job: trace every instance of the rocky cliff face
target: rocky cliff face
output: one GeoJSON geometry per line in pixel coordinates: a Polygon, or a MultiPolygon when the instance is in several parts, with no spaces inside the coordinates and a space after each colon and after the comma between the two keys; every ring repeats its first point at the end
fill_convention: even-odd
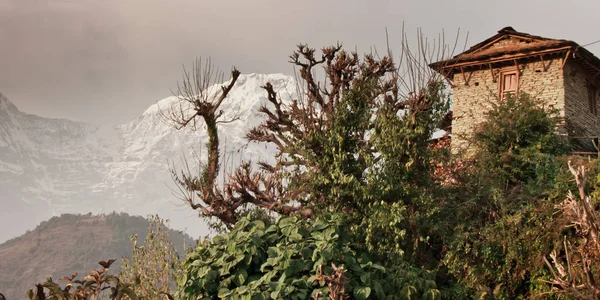
{"type": "MultiPolygon", "coordinates": [[[[84,123],[61,119],[49,119],[21,112],[5,97],[0,95],[0,229],[0,242],[20,234],[53,215],[64,213],[106,213],[114,211],[143,215],[159,213],[163,218],[170,218],[173,228],[186,229],[193,237],[207,233],[206,226],[197,218],[196,213],[184,206],[172,193],[175,187],[170,178],[169,164],[182,165],[182,159],[186,158],[192,167],[197,168],[197,162],[205,159],[203,154],[207,138],[201,124],[196,132],[186,129],[176,130],[161,118],[160,112],[176,101],[175,97],[165,98],[149,108],[138,118],[124,125],[95,127],[84,123]]],[[[248,144],[244,137],[247,130],[261,122],[262,117],[258,110],[261,105],[267,103],[266,94],[261,86],[270,81],[283,98],[289,98],[296,92],[295,84],[292,77],[279,74],[266,75],[250,74],[241,76],[223,107],[227,117],[236,114],[239,120],[220,126],[220,137],[222,144],[223,169],[230,169],[241,161],[267,159],[273,155],[275,149],[257,144],[248,144]]]]}

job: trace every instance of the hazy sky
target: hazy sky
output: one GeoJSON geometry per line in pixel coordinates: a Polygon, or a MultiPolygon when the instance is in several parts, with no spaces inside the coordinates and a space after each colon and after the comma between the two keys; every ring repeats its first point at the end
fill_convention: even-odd
{"type": "MultiPolygon", "coordinates": [[[[222,1],[144,0],[0,0],[0,90],[23,111],[49,117],[60,117],[100,124],[120,124],[137,117],[150,105],[169,95],[180,76],[182,64],[190,64],[196,56],[211,57],[218,67],[228,71],[233,64],[244,73],[293,73],[287,58],[298,43],[307,43],[318,48],[340,41],[347,47],[363,53],[368,52],[370,46],[384,47],[386,26],[390,35],[392,48],[400,42],[402,22],[410,33],[422,26],[426,35],[436,36],[443,28],[451,38],[459,27],[463,33],[469,32],[469,45],[479,42],[509,25],[520,31],[542,36],[569,39],[583,45],[600,39],[600,0],[549,0],[489,1],[485,0],[355,1],[304,0],[300,1],[266,0],[222,1]]],[[[600,42],[587,48],[600,57],[600,42]]]]}

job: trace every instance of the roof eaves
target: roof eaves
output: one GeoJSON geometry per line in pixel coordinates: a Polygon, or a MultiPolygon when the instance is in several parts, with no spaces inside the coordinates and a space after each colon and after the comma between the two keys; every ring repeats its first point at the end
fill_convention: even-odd
{"type": "Polygon", "coordinates": [[[469,63],[475,63],[480,62],[483,64],[496,63],[495,58],[500,58],[508,54],[516,56],[515,58],[521,59],[533,55],[544,55],[558,53],[570,50],[574,54],[579,56],[598,72],[595,76],[600,76],[600,59],[591,52],[572,41],[561,39],[552,39],[516,31],[513,27],[508,26],[499,30],[497,34],[471,47],[467,50],[449,59],[443,60],[429,64],[429,67],[441,73],[446,77],[457,71],[455,67],[457,64],[464,65],[472,65],[469,63]],[[506,48],[497,52],[491,51],[478,57],[477,52],[482,52],[486,50],[485,46],[507,36],[530,40],[534,40],[540,42],[537,46],[535,41],[531,47],[523,49],[523,55],[519,55],[519,49],[506,52],[506,48]]]}

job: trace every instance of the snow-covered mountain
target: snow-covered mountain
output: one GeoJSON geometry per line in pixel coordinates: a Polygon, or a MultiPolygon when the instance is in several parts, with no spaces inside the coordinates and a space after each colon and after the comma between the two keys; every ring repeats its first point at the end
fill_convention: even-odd
{"type": "MultiPolygon", "coordinates": [[[[203,154],[207,138],[202,126],[196,131],[186,129],[176,130],[162,119],[159,112],[178,99],[172,97],[164,99],[149,108],[135,120],[119,126],[95,126],[63,119],[49,119],[22,112],[5,97],[0,95],[0,242],[21,234],[49,217],[63,213],[108,213],[114,211],[140,215],[157,214],[171,220],[172,227],[185,230],[194,237],[207,233],[206,227],[194,211],[184,206],[173,194],[174,185],[169,174],[169,163],[181,164],[182,158],[187,158],[193,167],[197,165],[194,161],[205,158],[203,154]]],[[[255,160],[271,157],[275,150],[262,144],[248,144],[244,137],[246,130],[262,122],[263,116],[257,111],[261,104],[267,103],[266,94],[261,87],[267,82],[271,83],[283,98],[288,98],[296,92],[294,78],[281,74],[250,74],[241,76],[223,106],[224,112],[238,112],[239,120],[220,126],[220,137],[223,148],[221,156],[228,161],[225,167],[237,164],[241,160],[255,160]]]]}

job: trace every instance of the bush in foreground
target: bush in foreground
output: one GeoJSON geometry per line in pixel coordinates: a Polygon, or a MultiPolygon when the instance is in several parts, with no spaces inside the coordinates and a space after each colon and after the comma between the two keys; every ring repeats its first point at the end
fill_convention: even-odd
{"type": "Polygon", "coordinates": [[[184,264],[184,274],[178,281],[183,290],[183,299],[213,299],[217,298],[240,299],[344,299],[349,296],[355,299],[389,299],[417,297],[427,299],[438,299],[440,295],[433,280],[427,280],[427,274],[417,269],[389,270],[371,260],[369,256],[350,245],[342,226],[343,218],[340,214],[320,217],[313,221],[306,221],[293,217],[281,217],[276,224],[268,226],[260,220],[252,221],[246,218],[240,220],[232,231],[214,238],[208,243],[201,245],[188,255],[184,264]]]}

